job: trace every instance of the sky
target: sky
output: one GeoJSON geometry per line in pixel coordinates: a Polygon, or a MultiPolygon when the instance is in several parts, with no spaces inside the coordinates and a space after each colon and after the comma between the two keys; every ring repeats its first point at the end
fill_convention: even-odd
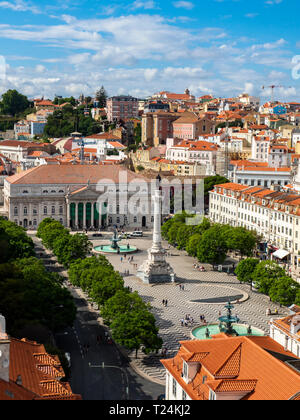
{"type": "Polygon", "coordinates": [[[78,97],[81,93],[92,97],[103,84],[109,95],[129,94],[142,99],[157,92],[165,90],[182,94],[187,87],[196,97],[211,94],[217,97],[232,97],[244,93],[261,97],[263,102],[271,99],[271,85],[276,85],[274,96],[276,100],[287,101],[300,100],[300,32],[297,20],[300,10],[300,0],[193,0],[189,1],[167,0],[71,0],[29,0],[0,0],[0,95],[9,89],[16,89],[30,98],[43,97],[51,99],[56,95],[78,97]]]}

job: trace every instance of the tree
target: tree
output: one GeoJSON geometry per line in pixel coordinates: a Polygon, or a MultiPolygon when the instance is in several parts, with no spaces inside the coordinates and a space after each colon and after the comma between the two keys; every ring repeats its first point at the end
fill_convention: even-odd
{"type": "Polygon", "coordinates": [[[3,254],[1,249],[1,254],[0,261],[4,262],[18,258],[34,256],[34,244],[31,238],[27,235],[25,230],[21,227],[10,221],[0,218],[0,240],[2,240],[3,246],[3,254]]]}
{"type": "Polygon", "coordinates": [[[68,268],[73,261],[86,258],[92,249],[92,245],[89,241],[87,236],[83,234],[76,233],[75,235],[67,234],[63,234],[56,239],[53,244],[53,251],[57,258],[59,262],[68,268]]]}
{"type": "Polygon", "coordinates": [[[195,257],[197,256],[197,252],[199,243],[201,239],[201,235],[199,233],[195,233],[197,234],[192,235],[189,239],[186,246],[186,250],[188,254],[189,255],[195,257]]]}
{"type": "Polygon", "coordinates": [[[2,100],[0,103],[0,113],[6,115],[10,115],[14,116],[23,112],[30,106],[30,102],[28,101],[27,97],[19,93],[18,91],[14,90],[9,90],[4,94],[2,96],[2,100]]]}
{"type": "Polygon", "coordinates": [[[273,261],[261,261],[256,267],[253,274],[253,279],[255,283],[255,287],[262,293],[269,295],[269,291],[274,281],[282,277],[286,276],[285,270],[273,261]]]}
{"type": "Polygon", "coordinates": [[[112,336],[115,341],[119,344],[126,347],[127,349],[136,351],[136,357],[139,349],[143,346],[145,353],[160,349],[162,346],[162,339],[158,335],[158,329],[156,326],[154,316],[149,311],[141,310],[134,311],[131,311],[124,314],[119,314],[111,324],[112,336]]]}
{"type": "Polygon", "coordinates": [[[99,91],[96,92],[96,100],[99,101],[99,108],[105,108],[106,106],[107,97],[107,93],[104,87],[105,86],[102,86],[99,91]]]}
{"type": "Polygon", "coordinates": [[[285,306],[289,306],[295,303],[296,297],[298,292],[300,288],[299,284],[291,278],[287,276],[284,276],[274,280],[269,290],[269,295],[272,301],[280,304],[285,306]]]}
{"type": "Polygon", "coordinates": [[[205,197],[208,197],[209,193],[209,191],[213,190],[215,185],[224,184],[224,183],[228,183],[229,181],[228,179],[222,176],[218,175],[214,176],[211,176],[204,179],[204,193],[205,197]]]}
{"type": "Polygon", "coordinates": [[[255,248],[257,244],[257,237],[255,232],[249,231],[243,227],[233,227],[229,226],[223,228],[226,230],[225,235],[226,240],[228,249],[239,252],[243,256],[251,257],[255,248]]]}
{"type": "Polygon", "coordinates": [[[259,263],[258,259],[251,258],[247,258],[247,259],[240,261],[236,269],[236,272],[238,280],[243,283],[249,283],[252,290],[253,274],[254,272],[256,267],[259,263]]]}
{"type": "Polygon", "coordinates": [[[220,264],[224,262],[228,248],[225,240],[222,234],[222,225],[215,225],[209,229],[202,235],[198,245],[197,252],[197,256],[200,262],[204,263],[215,264],[220,264]]]}
{"type": "Polygon", "coordinates": [[[68,290],[61,287],[61,285],[57,280],[57,276],[51,274],[46,271],[41,261],[34,257],[16,260],[14,263],[0,265],[0,312],[6,317],[8,326],[10,332],[17,336],[17,331],[31,324],[40,324],[45,326],[54,331],[73,325],[74,320],[76,316],[76,308],[72,297],[68,290]]]}
{"type": "Polygon", "coordinates": [[[120,314],[124,314],[133,311],[150,310],[150,304],[144,302],[137,292],[130,293],[128,289],[123,289],[117,291],[114,296],[107,300],[101,309],[101,315],[107,325],[110,325],[120,314]]]}
{"type": "Polygon", "coordinates": [[[89,296],[100,306],[104,305],[106,301],[115,295],[118,290],[122,290],[124,286],[124,282],[120,274],[114,271],[107,268],[102,267],[98,267],[89,271],[88,276],[90,281],[89,296]]]}

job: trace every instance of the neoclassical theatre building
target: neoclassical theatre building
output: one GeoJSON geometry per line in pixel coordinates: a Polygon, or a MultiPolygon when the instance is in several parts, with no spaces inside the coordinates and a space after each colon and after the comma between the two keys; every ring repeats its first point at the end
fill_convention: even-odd
{"type": "Polygon", "coordinates": [[[152,201],[151,201],[153,182],[118,165],[69,165],[42,165],[6,178],[4,182],[4,206],[10,220],[23,227],[35,229],[44,218],[51,217],[59,221],[65,226],[72,229],[87,229],[94,228],[98,229],[115,225],[126,228],[152,228],[153,224],[152,201]]]}

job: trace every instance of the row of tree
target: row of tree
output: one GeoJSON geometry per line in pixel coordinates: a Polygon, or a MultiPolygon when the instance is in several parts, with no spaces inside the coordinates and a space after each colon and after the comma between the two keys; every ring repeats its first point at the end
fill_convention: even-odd
{"type": "Polygon", "coordinates": [[[62,287],[62,279],[58,274],[48,272],[40,260],[35,257],[33,241],[26,234],[24,229],[7,220],[0,219],[0,245],[1,249],[0,260],[0,313],[6,317],[8,333],[14,336],[22,338],[21,330],[29,326],[38,325],[43,326],[55,331],[73,324],[76,314],[76,308],[74,304],[73,299],[68,290],[62,287]]]}
{"type": "Polygon", "coordinates": [[[252,256],[257,244],[259,240],[255,232],[249,231],[242,227],[233,227],[228,225],[212,224],[207,218],[203,218],[201,222],[197,223],[197,216],[188,214],[184,212],[176,215],[165,223],[162,228],[162,236],[171,244],[182,250],[186,250],[190,256],[197,257],[200,262],[212,264],[223,264],[229,251],[238,252],[241,256],[252,256]]]}
{"type": "Polygon", "coordinates": [[[300,305],[300,285],[287,275],[284,269],[274,261],[262,261],[252,258],[247,258],[239,263],[236,269],[236,273],[239,281],[250,284],[251,289],[253,284],[258,291],[269,296],[272,301],[288,307],[293,304],[300,305]]]}
{"type": "Polygon", "coordinates": [[[58,222],[49,218],[42,221],[38,228],[37,236],[41,238],[45,247],[52,250],[57,257],[59,262],[68,268],[68,276],[70,281],[74,286],[79,287],[100,307],[101,315],[112,332],[113,339],[119,344],[137,352],[142,347],[145,353],[160,349],[162,345],[162,341],[158,334],[158,329],[150,305],[146,304],[137,293],[131,293],[124,285],[123,279],[104,256],[89,256],[91,249],[91,245],[86,236],[79,234],[73,235],[58,222]]]}
{"type": "Polygon", "coordinates": [[[86,258],[90,253],[92,249],[92,245],[86,235],[77,233],[72,235],[68,229],[64,228],[61,223],[51,218],[45,218],[40,224],[37,232],[37,236],[42,239],[42,242],[45,247],[53,251],[57,258],[59,263],[63,265],[67,268],[69,268],[71,263],[78,259],[86,258]]]}
{"type": "Polygon", "coordinates": [[[155,319],[151,311],[150,305],[146,304],[137,293],[131,293],[129,289],[124,287],[124,282],[119,273],[115,271],[113,267],[104,256],[94,256],[83,260],[74,261],[69,268],[69,280],[74,286],[79,287],[86,292],[89,296],[100,308],[100,313],[106,324],[110,327],[113,339],[119,344],[130,350],[135,350],[137,355],[138,350],[142,347],[145,354],[162,348],[162,340],[158,335],[159,331],[156,325],[155,319]]]}

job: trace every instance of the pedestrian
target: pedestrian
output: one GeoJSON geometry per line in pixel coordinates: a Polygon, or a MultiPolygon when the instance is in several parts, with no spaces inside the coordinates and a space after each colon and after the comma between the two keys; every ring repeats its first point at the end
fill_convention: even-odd
{"type": "Polygon", "coordinates": [[[181,319],[181,326],[184,326],[184,319],[181,319]]]}
{"type": "Polygon", "coordinates": [[[165,305],[167,308],[168,304],[168,300],[165,300],[165,305]]]}
{"type": "Polygon", "coordinates": [[[121,263],[123,263],[123,257],[120,258],[121,263]]]}
{"type": "Polygon", "coordinates": [[[179,289],[181,290],[181,285],[179,285],[179,289]]]}
{"type": "Polygon", "coordinates": [[[184,286],[183,284],[181,288],[182,290],[183,292],[184,290],[184,286]]]}
{"type": "Polygon", "coordinates": [[[165,306],[165,300],[162,301],[163,306],[165,306]]]}

